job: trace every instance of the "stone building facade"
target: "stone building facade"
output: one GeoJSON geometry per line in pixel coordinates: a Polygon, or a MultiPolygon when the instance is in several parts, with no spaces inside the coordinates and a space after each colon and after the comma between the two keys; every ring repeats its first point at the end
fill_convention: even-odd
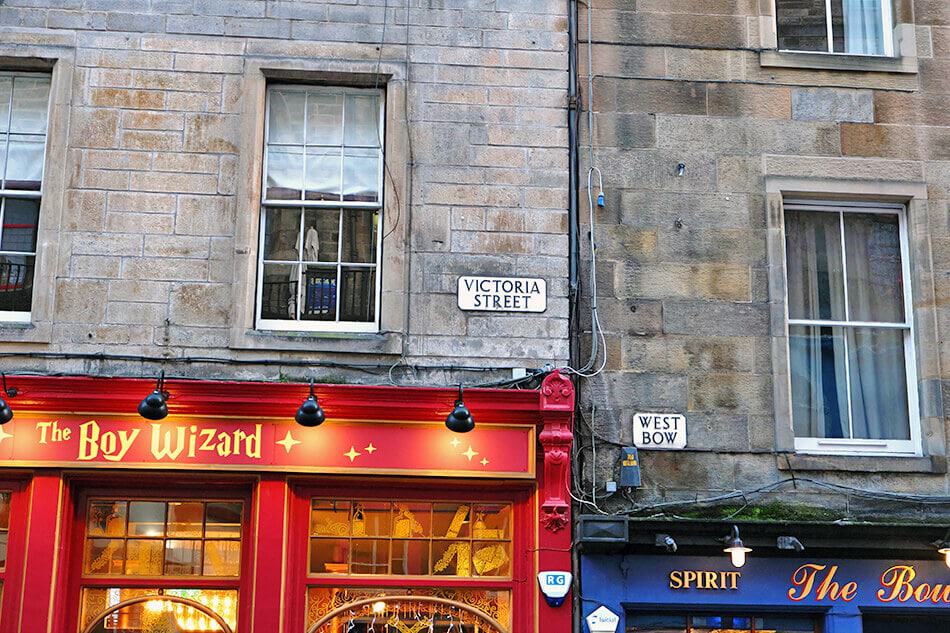
{"type": "Polygon", "coordinates": [[[6,370],[129,375],[154,374],[157,366],[140,358],[213,357],[213,362],[172,363],[167,370],[178,375],[267,379],[313,375],[326,382],[383,381],[391,364],[395,380],[441,384],[511,378],[511,368],[534,368],[567,361],[567,7],[562,1],[518,2],[297,1],[241,0],[67,1],[5,0],[0,5],[0,72],[23,104],[50,94],[49,119],[32,123],[46,154],[26,154],[33,169],[28,189],[39,199],[38,175],[42,169],[41,209],[35,249],[22,244],[10,264],[18,296],[0,332],[6,370]],[[462,313],[456,306],[456,278],[467,275],[543,277],[548,283],[548,307],[543,314],[462,313]],[[324,106],[331,137],[306,139],[304,117],[319,117],[324,106]],[[270,233],[261,253],[262,192],[276,199],[270,233]],[[323,362],[373,366],[369,373],[344,367],[313,368],[323,362]],[[341,141],[343,102],[353,106],[346,116],[346,140],[341,141]],[[491,371],[441,371],[439,367],[495,368],[491,371]],[[35,263],[32,283],[16,276],[35,263]],[[319,265],[302,263],[312,245],[319,265]],[[291,262],[264,266],[262,256],[291,262]],[[341,213],[340,151],[344,157],[341,213]],[[302,244],[315,227],[321,236],[302,244]],[[268,102],[276,109],[266,126],[268,102]]]}
{"type": "MultiPolygon", "coordinates": [[[[580,424],[584,499],[602,510],[651,514],[660,504],[755,490],[798,475],[853,489],[783,484],[757,495],[720,502],[728,506],[786,504],[788,511],[846,520],[860,517],[946,521],[948,426],[946,333],[950,323],[945,296],[950,292],[946,248],[948,235],[950,22],[947,3],[906,0],[884,3],[884,26],[872,50],[842,49],[840,8],[827,24],[835,54],[829,54],[823,2],[754,1],[696,2],[596,2],[592,12],[592,69],[593,97],[593,162],[602,174],[606,206],[595,209],[599,314],[608,351],[604,373],[584,382],[581,411],[596,431],[594,465],[588,426],[580,424]],[[845,388],[838,373],[844,430],[808,429],[806,416],[834,406],[816,396],[836,380],[802,364],[810,352],[802,350],[802,267],[791,225],[809,209],[874,212],[882,206],[900,214],[903,236],[893,224],[891,248],[894,267],[874,292],[904,292],[909,318],[897,317],[908,339],[906,360],[909,388],[902,387],[904,367],[894,374],[910,426],[896,433],[910,441],[899,449],[886,441],[848,442],[858,406],[857,349],[883,355],[883,344],[864,347],[852,341],[850,408],[844,412],[845,388]],[[617,480],[619,447],[633,444],[638,412],[681,413],[688,419],[686,450],[640,452],[644,486],[607,493],[604,483],[617,480]],[[942,496],[942,504],[873,499],[852,489],[942,496]]],[[[579,21],[579,84],[587,92],[587,16],[582,6],[579,21]]],[[[586,221],[587,131],[581,129],[581,217],[586,221]]],[[[831,329],[845,316],[812,314],[831,329]]],[[[864,431],[864,437],[884,437],[886,431],[864,431]]]]}

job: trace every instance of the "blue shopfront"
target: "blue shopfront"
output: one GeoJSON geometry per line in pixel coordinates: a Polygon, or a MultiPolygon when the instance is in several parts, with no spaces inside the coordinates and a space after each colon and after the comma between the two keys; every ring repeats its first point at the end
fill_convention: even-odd
{"type": "Polygon", "coordinates": [[[734,567],[727,556],[588,554],[581,556],[582,630],[586,633],[610,632],[615,613],[619,633],[950,633],[950,569],[941,559],[913,560],[812,558],[801,552],[796,555],[770,558],[751,556],[742,567],[734,567]],[[596,612],[592,625],[586,619],[596,612]]]}

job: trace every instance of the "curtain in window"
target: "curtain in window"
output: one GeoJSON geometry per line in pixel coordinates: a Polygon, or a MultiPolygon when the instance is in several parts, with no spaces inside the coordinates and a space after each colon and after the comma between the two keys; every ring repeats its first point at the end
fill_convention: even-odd
{"type": "Polygon", "coordinates": [[[844,16],[845,52],[849,54],[862,55],[884,55],[884,42],[882,4],[881,0],[843,0],[844,16]]]}

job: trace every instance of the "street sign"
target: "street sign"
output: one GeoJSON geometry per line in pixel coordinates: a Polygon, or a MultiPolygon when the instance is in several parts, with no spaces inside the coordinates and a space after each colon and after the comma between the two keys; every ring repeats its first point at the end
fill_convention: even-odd
{"type": "Polygon", "coordinates": [[[522,312],[532,312],[538,313],[546,311],[546,280],[538,278],[513,278],[470,276],[463,276],[458,279],[457,295],[458,307],[462,310],[475,311],[522,312]]]}
{"type": "Polygon", "coordinates": [[[636,413],[633,418],[633,433],[634,443],[638,448],[655,449],[682,449],[686,447],[687,437],[687,423],[685,415],[660,413],[636,413]]]}

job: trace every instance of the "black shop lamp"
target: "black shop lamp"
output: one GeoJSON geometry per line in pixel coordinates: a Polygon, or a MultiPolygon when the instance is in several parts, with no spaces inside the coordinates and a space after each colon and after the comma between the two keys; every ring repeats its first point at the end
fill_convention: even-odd
{"type": "Polygon", "coordinates": [[[739,535],[739,530],[737,526],[733,524],[731,534],[721,539],[726,545],[724,552],[730,554],[732,565],[737,568],[744,566],[746,562],[746,555],[753,550],[745,546],[739,535]]]}
{"type": "Polygon", "coordinates": [[[164,388],[164,371],[162,370],[159,375],[155,389],[142,400],[137,409],[139,414],[144,418],[150,420],[161,420],[168,416],[168,410],[166,402],[170,395],[164,388]]]}
{"type": "Polygon", "coordinates": [[[464,403],[463,398],[463,386],[459,385],[458,397],[453,410],[447,417],[445,423],[446,427],[450,430],[457,433],[466,433],[472,431],[475,427],[474,419],[471,413],[464,403]]]}
{"type": "Polygon", "coordinates": [[[298,424],[305,427],[314,427],[318,426],[324,422],[326,417],[316,398],[314,391],[314,381],[311,377],[310,381],[309,396],[305,399],[296,412],[295,419],[298,424]]]}
{"type": "Polygon", "coordinates": [[[14,412],[6,400],[16,396],[18,392],[16,388],[8,388],[5,374],[0,373],[2,377],[2,385],[3,391],[0,395],[0,425],[6,424],[12,420],[14,416],[14,412]]]}

